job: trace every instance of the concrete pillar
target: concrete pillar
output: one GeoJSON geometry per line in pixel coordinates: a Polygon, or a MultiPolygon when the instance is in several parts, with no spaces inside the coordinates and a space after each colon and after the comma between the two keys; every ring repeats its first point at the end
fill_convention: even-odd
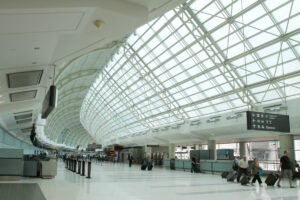
{"type": "Polygon", "coordinates": [[[148,147],[146,144],[143,149],[144,151],[144,157],[148,157],[147,156],[151,157],[152,149],[152,147],[148,147]]]}
{"type": "Polygon", "coordinates": [[[169,159],[175,159],[175,144],[170,143],[169,146],[169,159]]]}
{"type": "Polygon", "coordinates": [[[280,148],[280,158],[283,155],[285,150],[287,150],[289,153],[289,157],[291,161],[294,161],[295,160],[294,149],[294,144],[293,135],[281,135],[279,136],[280,148]]]}
{"type": "Polygon", "coordinates": [[[240,151],[241,152],[239,152],[241,159],[244,155],[248,157],[247,147],[247,143],[245,142],[241,142],[239,143],[240,151]]]}
{"type": "Polygon", "coordinates": [[[214,140],[208,140],[208,148],[210,155],[210,159],[212,160],[216,160],[217,156],[216,155],[216,141],[214,140]]]}

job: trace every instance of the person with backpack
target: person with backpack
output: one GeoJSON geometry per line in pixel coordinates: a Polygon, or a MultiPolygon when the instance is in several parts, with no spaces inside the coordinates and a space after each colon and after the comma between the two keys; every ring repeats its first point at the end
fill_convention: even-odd
{"type": "Polygon", "coordinates": [[[235,173],[238,174],[239,166],[239,157],[235,157],[233,163],[232,168],[235,173]]]}
{"type": "Polygon", "coordinates": [[[243,156],[243,160],[240,160],[239,162],[239,166],[238,164],[239,168],[238,171],[237,182],[241,181],[240,180],[241,175],[244,174],[247,176],[249,176],[248,173],[248,161],[246,156],[243,156]]]}

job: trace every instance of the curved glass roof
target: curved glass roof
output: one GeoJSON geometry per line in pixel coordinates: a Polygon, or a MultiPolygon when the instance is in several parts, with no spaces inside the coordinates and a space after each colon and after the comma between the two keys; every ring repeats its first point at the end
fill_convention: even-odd
{"type": "Polygon", "coordinates": [[[129,36],[126,43],[120,47],[103,69],[99,76],[92,86],[81,107],[80,119],[83,125],[94,138],[101,140],[122,136],[190,119],[222,112],[232,111],[274,101],[282,101],[287,98],[299,97],[300,91],[300,67],[299,63],[300,45],[299,13],[300,7],[300,1],[288,1],[224,0],[197,0],[189,1],[142,26],[129,36]]]}

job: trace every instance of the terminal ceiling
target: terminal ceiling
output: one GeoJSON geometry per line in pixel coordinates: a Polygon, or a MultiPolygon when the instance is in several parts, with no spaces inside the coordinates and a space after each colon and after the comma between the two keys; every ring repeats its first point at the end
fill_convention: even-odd
{"type": "Polygon", "coordinates": [[[300,48],[299,43],[300,39],[299,18],[300,2],[289,0],[279,1],[265,0],[229,0],[149,1],[130,0],[126,1],[68,1],[44,1],[37,4],[30,0],[15,4],[10,1],[3,1],[1,8],[1,25],[7,29],[1,29],[0,40],[7,45],[1,47],[1,77],[1,102],[0,107],[1,125],[18,136],[22,134],[21,130],[33,124],[37,119],[46,88],[54,82],[59,90],[58,106],[45,122],[44,130],[47,138],[58,143],[64,143],[72,146],[85,145],[93,141],[105,144],[112,144],[117,139],[151,131],[164,127],[189,123],[198,119],[244,110],[256,110],[260,105],[276,104],[299,98],[299,80],[300,71],[299,58],[300,48]],[[9,102],[9,94],[16,91],[32,90],[32,87],[22,87],[13,90],[6,87],[6,74],[23,71],[33,71],[39,69],[44,71],[41,82],[35,86],[36,96],[23,102],[9,102]],[[19,126],[14,119],[14,113],[33,109],[32,122],[19,126]],[[102,18],[106,23],[98,31],[93,25],[93,20],[102,18]],[[20,22],[20,16],[24,25],[12,26],[7,22],[20,22]],[[36,26],[28,20],[36,19],[36,26]],[[51,79],[54,75],[55,67],[55,80],[51,79]]]}

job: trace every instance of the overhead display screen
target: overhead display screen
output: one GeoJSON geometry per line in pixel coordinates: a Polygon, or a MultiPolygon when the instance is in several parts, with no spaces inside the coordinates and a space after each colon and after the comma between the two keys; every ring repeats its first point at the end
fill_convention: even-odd
{"type": "Polygon", "coordinates": [[[247,129],[250,130],[272,131],[281,132],[286,132],[286,133],[290,132],[289,116],[287,115],[273,114],[268,113],[260,112],[247,111],[247,129]]]}

